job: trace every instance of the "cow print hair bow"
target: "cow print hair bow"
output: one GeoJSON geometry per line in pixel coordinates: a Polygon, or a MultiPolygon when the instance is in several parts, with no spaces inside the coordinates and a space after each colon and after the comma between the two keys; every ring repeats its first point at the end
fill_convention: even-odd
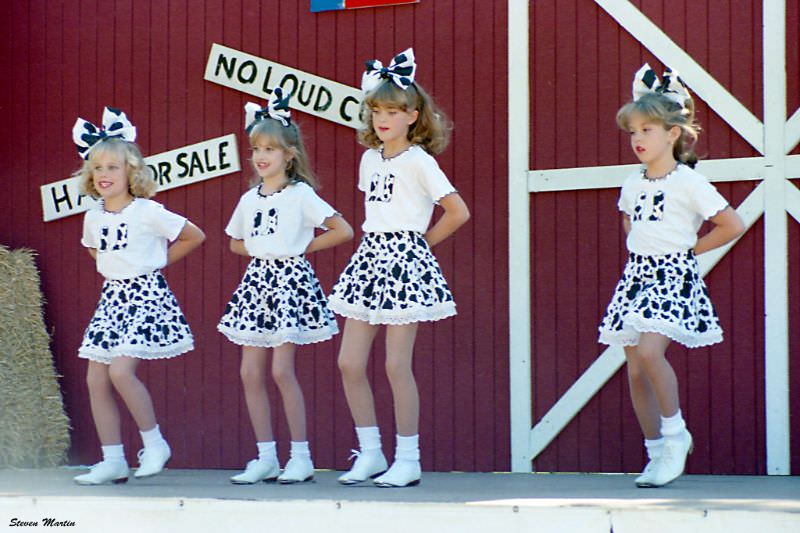
{"type": "Polygon", "coordinates": [[[252,128],[259,120],[272,119],[279,121],[285,127],[289,127],[291,120],[291,114],[288,102],[291,95],[284,96],[283,90],[280,86],[273,89],[266,107],[262,108],[257,103],[248,102],[245,106],[245,129],[249,133],[252,128]]]}
{"type": "Polygon", "coordinates": [[[84,160],[88,159],[90,151],[99,142],[109,138],[120,138],[129,142],[134,142],[136,138],[136,129],[128,119],[123,111],[105,106],[102,117],[102,126],[98,127],[82,118],[77,119],[72,129],[73,140],[77,147],[78,153],[84,160]]]}
{"type": "Polygon", "coordinates": [[[633,100],[637,101],[646,94],[653,93],[660,94],[679,105],[682,110],[686,111],[686,103],[691,97],[685,84],[679,76],[677,71],[667,68],[663,75],[663,79],[661,81],[649,65],[646,62],[637,72],[634,77],[632,89],[633,96],[633,100]]]}
{"type": "Polygon", "coordinates": [[[404,91],[414,82],[416,66],[413,49],[409,48],[395,56],[391,61],[388,67],[384,67],[382,63],[376,59],[370,60],[366,62],[366,69],[362,76],[361,88],[364,93],[371,91],[378,87],[384,79],[389,79],[404,91]]]}

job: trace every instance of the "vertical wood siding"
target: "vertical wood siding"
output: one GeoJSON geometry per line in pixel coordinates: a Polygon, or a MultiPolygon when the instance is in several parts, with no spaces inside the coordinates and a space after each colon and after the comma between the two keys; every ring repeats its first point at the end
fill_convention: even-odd
{"type": "MultiPolygon", "coordinates": [[[[591,0],[531,3],[531,168],[543,169],[635,163],[625,135],[616,129],[615,110],[629,97],[631,76],[645,60],[658,69],[661,63],[591,0]]],[[[533,331],[533,416],[537,421],[604,349],[597,342],[596,328],[625,262],[625,242],[616,205],[619,189],[533,194],[531,199],[533,331]]],[[[687,350],[673,344],[667,353],[678,375],[683,409],[695,438],[695,451],[687,463],[690,473],[765,474],[763,279],[763,223],[760,219],[706,279],[725,332],[725,343],[710,348],[687,350]]],[[[708,0],[695,2],[637,1],[633,2],[759,118],[763,116],[761,2],[708,0]]],[[[623,368],[535,461],[537,471],[638,471],[643,463],[642,437],[631,408],[623,368]]],[[[703,102],[698,100],[698,116],[703,128],[697,153],[706,158],[744,157],[758,155],[703,102]]],[[[793,391],[798,390],[800,335],[798,227],[790,221],[790,324],[793,391]]],[[[787,1],[789,115],[797,109],[798,100],[798,52],[798,2],[787,1]]],[[[734,205],[740,204],[756,184],[742,183],[717,184],[718,189],[734,205]]],[[[798,471],[800,429],[795,422],[792,428],[794,471],[798,471]]],[[[800,396],[792,394],[792,421],[798,420],[800,396]]]]}
{"type": "MultiPolygon", "coordinates": [[[[255,98],[202,80],[211,43],[221,44],[357,87],[365,60],[376,57],[388,62],[393,53],[413,44],[419,62],[418,78],[456,124],[452,144],[438,160],[473,211],[472,222],[435,250],[457,299],[459,317],[420,328],[415,364],[422,400],[421,431],[424,468],[434,470],[507,470],[509,466],[507,309],[506,2],[426,0],[416,5],[312,14],[308,2],[281,2],[277,0],[55,1],[4,2],[0,10],[4,33],[3,144],[0,171],[0,244],[30,248],[38,252],[53,352],[73,428],[71,458],[76,464],[96,461],[98,453],[84,379],[86,363],[75,356],[82,334],[94,309],[102,281],[79,243],[82,215],[43,224],[38,186],[66,177],[80,165],[69,135],[77,115],[97,123],[104,104],[124,109],[137,127],[144,154],[158,153],[229,133],[238,133],[243,168],[249,168],[242,129],[242,104],[255,98]]],[[[223,229],[250,175],[249,170],[159,194],[155,199],[198,224],[208,234],[203,248],[164,271],[195,333],[196,350],[181,358],[144,364],[139,372],[149,385],[160,421],[174,449],[173,467],[238,468],[256,452],[239,381],[239,349],[216,332],[216,323],[247,262],[229,252],[223,229]]],[[[344,468],[355,439],[335,363],[339,339],[299,349],[296,368],[308,402],[310,441],[318,468],[344,468]]],[[[298,112],[313,164],[324,186],[321,192],[357,229],[363,221],[363,197],[354,187],[360,153],[353,130],[298,112]]],[[[393,417],[380,337],[370,367],[387,453],[393,448],[393,417]]],[[[323,286],[329,290],[358,241],[312,257],[323,286]]],[[[281,459],[287,459],[289,437],[277,389],[269,384],[281,459]]],[[[125,415],[124,440],[131,459],[141,444],[134,424],[125,415]]]]}

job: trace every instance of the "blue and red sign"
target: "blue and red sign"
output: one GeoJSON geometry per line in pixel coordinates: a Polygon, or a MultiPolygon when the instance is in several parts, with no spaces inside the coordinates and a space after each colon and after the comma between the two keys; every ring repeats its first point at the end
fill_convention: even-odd
{"type": "Polygon", "coordinates": [[[418,3],[420,0],[311,0],[311,12],[317,12],[335,10],[345,10],[361,8],[418,3]]]}

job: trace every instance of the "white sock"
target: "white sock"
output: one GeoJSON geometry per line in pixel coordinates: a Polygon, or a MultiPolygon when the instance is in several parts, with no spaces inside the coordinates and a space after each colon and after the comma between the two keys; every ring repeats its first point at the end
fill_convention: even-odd
{"type": "Polygon", "coordinates": [[[104,461],[108,460],[113,461],[125,461],[124,448],[124,444],[120,444],[116,445],[111,445],[101,446],[102,453],[104,461]]]}
{"type": "Polygon", "coordinates": [[[256,443],[258,451],[258,456],[259,460],[267,460],[272,459],[277,460],[277,456],[276,445],[275,441],[264,441],[256,443]]]}
{"type": "Polygon", "coordinates": [[[648,460],[654,460],[660,458],[663,448],[665,438],[661,437],[657,439],[644,439],[644,444],[647,452],[648,460]]]}
{"type": "Polygon", "coordinates": [[[362,451],[373,450],[378,450],[382,449],[379,428],[376,426],[371,426],[367,427],[355,427],[359,443],[359,446],[362,451]]]}
{"type": "Polygon", "coordinates": [[[419,446],[419,436],[418,434],[410,436],[402,436],[398,434],[396,438],[397,443],[396,447],[395,460],[402,460],[419,461],[420,457],[419,446]]]}
{"type": "Polygon", "coordinates": [[[310,450],[308,441],[291,441],[291,445],[290,454],[291,457],[301,457],[310,458],[310,450]]]}
{"type": "Polygon", "coordinates": [[[155,446],[153,445],[167,444],[161,433],[158,423],[155,427],[150,430],[144,431],[139,431],[145,448],[155,446]]]}
{"type": "Polygon", "coordinates": [[[680,408],[675,414],[669,417],[661,417],[661,432],[664,437],[671,437],[680,435],[686,428],[686,424],[682,416],[680,408]]]}

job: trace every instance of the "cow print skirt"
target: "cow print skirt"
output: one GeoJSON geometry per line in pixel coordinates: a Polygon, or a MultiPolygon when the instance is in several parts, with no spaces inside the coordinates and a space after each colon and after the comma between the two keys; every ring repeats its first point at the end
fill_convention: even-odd
{"type": "Polygon", "coordinates": [[[114,357],[127,356],[142,359],[158,359],[174,357],[193,349],[193,337],[187,322],[163,275],[158,271],[124,280],[107,279],[104,283],[97,308],[85,332],[78,356],[109,365],[114,357]]]}
{"type": "Polygon", "coordinates": [[[638,346],[640,334],[646,332],[658,333],[690,348],[714,344],[722,341],[722,330],[705,284],[699,274],[698,266],[693,250],[663,255],[649,256],[630,253],[629,259],[599,328],[599,342],[611,345],[638,346]]]}
{"type": "Polygon", "coordinates": [[[436,321],[456,314],[456,307],[450,290],[438,264],[427,243],[419,232],[401,231],[381,233],[367,233],[333,288],[330,298],[330,308],[340,315],[375,324],[402,324],[424,321],[436,321]]]}
{"type": "Polygon", "coordinates": [[[233,294],[217,327],[232,343],[245,346],[274,347],[288,342],[299,345],[324,341],[339,333],[335,317],[327,305],[326,298],[310,263],[302,255],[279,259],[252,258],[238,287],[233,294]]]}

